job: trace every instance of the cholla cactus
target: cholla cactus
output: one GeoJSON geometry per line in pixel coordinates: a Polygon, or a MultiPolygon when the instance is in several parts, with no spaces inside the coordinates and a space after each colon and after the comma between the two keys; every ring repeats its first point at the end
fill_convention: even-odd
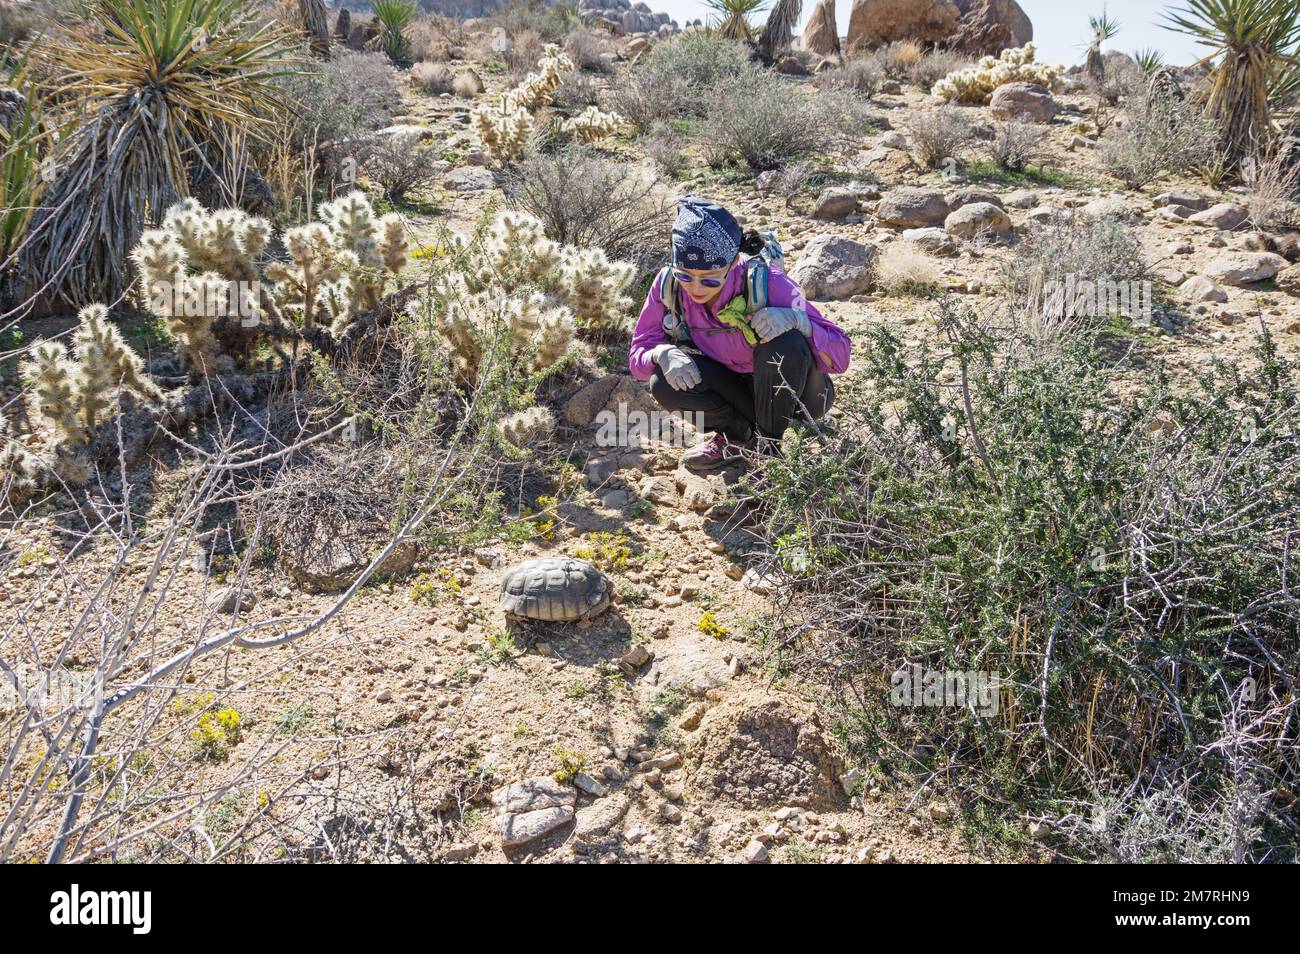
{"type": "MultiPolygon", "coordinates": [[[[48,467],[69,483],[82,484],[89,480],[91,468],[85,449],[104,413],[115,405],[124,391],[144,398],[161,399],[161,391],[143,372],[140,358],[127,347],[116,328],[107,322],[107,307],[92,304],[80,312],[81,323],[74,333],[75,359],[63,344],[48,341],[36,347],[19,369],[23,381],[28,387],[27,400],[28,417],[41,429],[48,467]]],[[[6,449],[6,459],[13,460],[13,452],[6,449]]]]}
{"type": "Polygon", "coordinates": [[[564,74],[576,68],[574,62],[555,44],[546,44],[535,70],[527,75],[516,87],[504,95],[511,105],[528,113],[533,113],[551,104],[552,95],[562,82],[564,74]]]}
{"type": "Polygon", "coordinates": [[[475,109],[472,114],[472,122],[481,144],[497,163],[503,165],[519,159],[525,152],[534,132],[534,124],[530,114],[516,105],[505,95],[501,95],[475,109]]]}
{"type": "Polygon", "coordinates": [[[1028,43],[1023,47],[1004,50],[999,57],[985,56],[974,66],[949,74],[934,85],[932,92],[946,100],[970,104],[988,104],[996,88],[1009,82],[1031,82],[1053,89],[1060,89],[1062,82],[1062,73],[1059,67],[1034,62],[1036,49],[1033,43],[1028,43]]]}
{"type": "MultiPolygon", "coordinates": [[[[455,272],[434,279],[430,301],[433,306],[433,328],[446,349],[456,375],[465,385],[477,382],[485,357],[498,341],[504,342],[504,357],[511,365],[528,374],[545,374],[563,358],[574,337],[575,326],[572,315],[563,307],[549,306],[547,297],[536,290],[526,289],[512,294],[498,287],[474,292],[461,273],[455,272]]],[[[423,303],[414,301],[407,310],[418,319],[423,303]]]]}
{"type": "Polygon", "coordinates": [[[631,263],[611,261],[601,248],[580,249],[566,246],[562,251],[558,274],[557,293],[582,320],[584,325],[601,334],[620,329],[633,303],[623,292],[631,280],[635,269],[631,263]]]}
{"type": "Polygon", "coordinates": [[[190,366],[207,372],[225,370],[233,362],[219,347],[218,330],[238,348],[246,345],[246,338],[227,334],[231,326],[220,321],[237,316],[241,327],[286,331],[280,316],[293,315],[306,330],[323,325],[336,332],[352,318],[377,306],[390,276],[396,276],[406,264],[407,244],[401,216],[376,217],[370,204],[359,191],[319,207],[321,222],[287,230],[283,238],[289,261],[260,264],[272,234],[269,223],[234,209],[208,211],[191,198],[177,204],[166,213],[161,228],[144,233],[133,254],[149,310],[163,319],[180,343],[190,366]]]}
{"type": "Polygon", "coordinates": [[[593,142],[616,134],[623,123],[622,117],[614,113],[607,113],[592,104],[572,118],[559,120],[556,127],[559,133],[571,136],[579,142],[593,142]]]}
{"type": "Polygon", "coordinates": [[[7,488],[10,493],[19,496],[29,493],[37,488],[42,466],[40,459],[19,442],[9,438],[7,420],[0,413],[0,489],[7,488]]]}
{"type": "Polygon", "coordinates": [[[497,425],[498,434],[504,442],[514,448],[522,451],[527,445],[549,437],[554,431],[556,423],[553,415],[546,407],[534,406],[503,418],[497,425]]]}
{"type": "Polygon", "coordinates": [[[472,118],[475,130],[483,147],[496,162],[503,165],[517,160],[524,154],[534,131],[533,114],[551,104],[552,95],[563,79],[564,74],[576,68],[572,60],[554,44],[547,44],[536,69],[528,74],[516,87],[491,99],[473,111],[472,118]]]}
{"type": "Polygon", "coordinates": [[[101,412],[111,407],[121,389],[145,398],[162,399],[162,391],[144,373],[141,358],[127,346],[116,327],[107,321],[108,308],[101,304],[93,304],[80,311],[81,323],[73,336],[78,359],[79,372],[76,382],[77,397],[82,425],[89,431],[95,426],[101,412]]]}
{"type": "Polygon", "coordinates": [[[535,217],[518,211],[506,210],[497,215],[487,232],[481,264],[470,278],[480,287],[501,286],[510,288],[523,283],[548,284],[559,264],[561,248],[557,243],[546,236],[543,223],[535,217]]]}

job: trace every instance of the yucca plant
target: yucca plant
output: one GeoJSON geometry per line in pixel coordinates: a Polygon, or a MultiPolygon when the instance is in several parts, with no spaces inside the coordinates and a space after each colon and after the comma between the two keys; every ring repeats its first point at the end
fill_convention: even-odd
{"type": "Polygon", "coordinates": [[[410,66],[412,61],[412,46],[406,31],[418,13],[418,0],[373,0],[372,9],[375,17],[381,25],[381,31],[377,39],[378,46],[396,66],[410,66]]]}
{"type": "Polygon", "coordinates": [[[304,34],[307,38],[309,47],[313,55],[319,57],[327,57],[329,50],[329,33],[328,14],[324,0],[298,0],[298,14],[304,34]]]}
{"type": "Polygon", "coordinates": [[[1164,54],[1159,50],[1153,47],[1146,47],[1133,52],[1132,57],[1144,76],[1148,78],[1164,65],[1164,54]]]}
{"type": "Polygon", "coordinates": [[[718,22],[716,29],[721,36],[728,39],[748,42],[752,40],[752,29],[749,22],[750,17],[762,11],[764,7],[764,0],[706,0],[706,5],[717,14],[718,22]]]}
{"type": "Polygon", "coordinates": [[[790,46],[793,38],[793,31],[799,20],[802,9],[802,0],[778,0],[767,19],[759,41],[759,49],[768,61],[775,59],[776,55],[790,46]]]}
{"type": "Polygon", "coordinates": [[[276,110],[287,109],[271,80],[283,71],[295,38],[264,19],[244,0],[98,0],[93,9],[93,30],[79,30],[36,48],[33,56],[59,84],[54,90],[64,118],[76,118],[75,133],[62,140],[55,158],[57,176],[31,225],[32,240],[24,260],[24,269],[41,283],[36,290],[43,298],[78,305],[97,300],[114,301],[129,285],[128,254],[147,224],[157,221],[169,206],[189,193],[191,177],[202,175],[215,181],[220,191],[237,196],[245,158],[240,147],[270,130],[276,110]]]}
{"type": "Polygon", "coordinates": [[[0,106],[0,289],[0,302],[6,297],[14,277],[12,268],[16,254],[27,234],[29,223],[47,185],[51,167],[46,161],[56,136],[54,130],[45,120],[42,99],[28,80],[26,64],[22,63],[7,79],[4,99],[0,106]]]}
{"type": "Polygon", "coordinates": [[[1188,0],[1186,11],[1166,13],[1166,28],[1189,35],[1212,51],[1197,63],[1210,65],[1211,79],[1203,104],[1208,115],[1220,124],[1224,155],[1231,165],[1238,168],[1243,160],[1268,154],[1276,138],[1271,114],[1276,97],[1295,88],[1300,72],[1300,0],[1188,0]]]}
{"type": "Polygon", "coordinates": [[[1104,79],[1105,65],[1101,50],[1102,44],[1114,38],[1118,34],[1120,23],[1108,15],[1104,6],[1102,15],[1089,17],[1089,25],[1091,33],[1091,40],[1086,54],[1085,72],[1094,79],[1100,80],[1104,79]]]}

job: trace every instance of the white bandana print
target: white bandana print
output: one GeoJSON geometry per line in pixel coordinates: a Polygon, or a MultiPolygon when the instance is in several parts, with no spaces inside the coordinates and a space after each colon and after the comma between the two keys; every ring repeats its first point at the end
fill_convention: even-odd
{"type": "Polygon", "coordinates": [[[684,207],[679,214],[679,231],[683,233],[687,243],[678,258],[678,264],[691,268],[704,269],[726,265],[734,259],[738,249],[733,237],[712,217],[692,207],[684,207]],[[688,216],[692,217],[688,224],[680,221],[688,216]]]}

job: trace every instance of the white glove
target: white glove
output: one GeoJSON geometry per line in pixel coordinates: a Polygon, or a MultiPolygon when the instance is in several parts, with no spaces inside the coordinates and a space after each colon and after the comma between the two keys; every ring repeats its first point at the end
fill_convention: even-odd
{"type": "Polygon", "coordinates": [[[651,353],[652,358],[662,371],[664,378],[670,386],[676,390],[688,390],[702,383],[702,378],[698,367],[691,357],[680,349],[670,344],[665,344],[656,347],[651,353]]]}
{"type": "Polygon", "coordinates": [[[797,329],[806,337],[812,337],[811,321],[805,311],[790,308],[772,307],[765,307],[754,313],[750,320],[751,326],[761,341],[768,342],[793,329],[797,329]]]}

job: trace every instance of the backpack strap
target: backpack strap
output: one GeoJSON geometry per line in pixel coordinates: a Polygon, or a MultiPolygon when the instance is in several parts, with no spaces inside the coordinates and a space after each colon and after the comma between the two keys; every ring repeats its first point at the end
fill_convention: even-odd
{"type": "Polygon", "coordinates": [[[760,256],[756,256],[748,260],[744,284],[744,290],[746,298],[746,312],[751,315],[766,306],[768,302],[768,289],[770,268],[766,260],[760,256]]]}

